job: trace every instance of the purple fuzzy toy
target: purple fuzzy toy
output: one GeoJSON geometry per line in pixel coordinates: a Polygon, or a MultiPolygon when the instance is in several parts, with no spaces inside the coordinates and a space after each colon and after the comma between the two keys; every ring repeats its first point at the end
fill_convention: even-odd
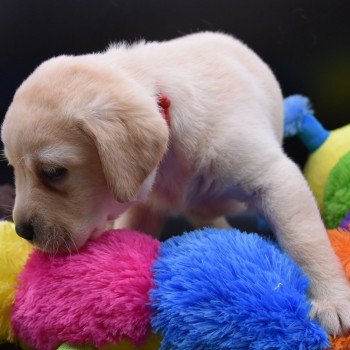
{"type": "Polygon", "coordinates": [[[350,210],[347,214],[346,218],[343,220],[340,227],[344,229],[349,230],[350,226],[350,210]]]}

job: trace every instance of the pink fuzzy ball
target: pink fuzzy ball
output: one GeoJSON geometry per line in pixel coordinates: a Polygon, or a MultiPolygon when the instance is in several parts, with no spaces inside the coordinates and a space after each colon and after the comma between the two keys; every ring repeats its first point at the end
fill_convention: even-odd
{"type": "Polygon", "coordinates": [[[88,243],[77,255],[51,257],[39,251],[33,252],[21,275],[12,314],[12,324],[16,335],[30,346],[40,350],[52,350],[63,342],[74,344],[90,344],[98,347],[109,344],[115,344],[124,339],[129,339],[137,346],[145,340],[150,329],[149,291],[153,286],[152,266],[157,257],[160,243],[148,235],[126,230],[112,230],[104,234],[96,240],[88,243]]]}

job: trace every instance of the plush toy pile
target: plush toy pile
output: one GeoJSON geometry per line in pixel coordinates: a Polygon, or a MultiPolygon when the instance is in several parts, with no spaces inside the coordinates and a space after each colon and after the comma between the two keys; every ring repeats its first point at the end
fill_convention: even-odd
{"type": "MultiPolygon", "coordinates": [[[[142,233],[124,230],[113,230],[90,242],[78,253],[66,256],[49,256],[32,248],[15,234],[13,224],[0,221],[0,341],[15,341],[38,350],[65,349],[126,349],[223,350],[233,349],[280,350],[295,349],[306,350],[327,349],[331,346],[337,350],[350,349],[350,337],[330,338],[315,320],[309,320],[310,302],[307,296],[308,278],[296,264],[274,243],[254,234],[248,234],[233,230],[206,229],[185,234],[162,243],[142,233]]],[[[323,214],[338,212],[334,222],[342,228],[329,230],[330,241],[350,278],[350,215],[349,200],[342,201],[342,192],[346,198],[349,184],[346,177],[349,151],[348,143],[341,139],[348,133],[338,132],[337,160],[327,161],[325,175],[320,176],[321,182],[326,188],[317,198],[323,203],[323,214]],[[327,205],[328,191],[338,193],[327,205]]],[[[313,116],[307,100],[299,96],[286,100],[286,134],[298,134],[307,144],[312,153],[309,161],[322,168],[322,158],[312,157],[328,143],[332,134],[324,130],[313,116]],[[319,130],[314,134],[310,130],[319,130]]]]}
{"type": "Polygon", "coordinates": [[[326,130],[316,118],[312,109],[310,101],[306,97],[295,95],[285,99],[285,137],[299,135],[305,145],[311,153],[305,166],[304,173],[317,200],[327,228],[334,228],[338,227],[350,211],[350,124],[338,129],[331,131],[326,130]]]}
{"type": "MultiPolygon", "coordinates": [[[[108,231],[95,241],[88,243],[79,254],[51,257],[38,251],[34,251],[19,276],[16,297],[13,301],[14,280],[23,264],[15,264],[10,260],[0,265],[0,277],[10,282],[7,289],[1,289],[1,298],[5,299],[0,316],[1,340],[13,340],[12,331],[17,340],[36,349],[63,349],[61,344],[68,342],[70,346],[64,345],[65,349],[83,345],[91,345],[101,348],[110,345],[109,349],[159,349],[160,338],[152,334],[151,327],[163,337],[161,349],[311,349],[328,349],[331,340],[336,350],[350,345],[350,337],[330,339],[316,321],[308,319],[310,304],[306,295],[308,279],[297,265],[273,243],[255,234],[247,234],[234,230],[204,229],[173,238],[161,244],[145,234],[123,230],[108,231]],[[11,327],[8,319],[11,310],[11,327]]],[[[18,251],[26,257],[30,249],[29,245],[15,234],[12,224],[1,222],[0,227],[0,238],[1,256],[15,257],[18,251]]],[[[329,235],[335,250],[342,261],[345,270],[350,278],[350,231],[340,230],[329,230],[329,235]]]]}
{"type": "Polygon", "coordinates": [[[150,335],[152,322],[154,331],[162,335],[162,349],[290,349],[326,349],[329,343],[327,334],[316,322],[309,319],[308,314],[310,307],[306,294],[308,279],[293,261],[273,244],[254,234],[250,235],[234,230],[207,229],[202,232],[196,231],[170,240],[160,246],[159,242],[144,234],[122,230],[109,231],[96,240],[87,244],[79,254],[52,257],[38,251],[33,252],[18,279],[16,297],[11,309],[11,324],[15,336],[30,347],[46,350],[55,349],[66,342],[72,345],[90,344],[99,347],[115,344],[117,350],[121,340],[129,340],[135,347],[143,344],[150,335]]]}

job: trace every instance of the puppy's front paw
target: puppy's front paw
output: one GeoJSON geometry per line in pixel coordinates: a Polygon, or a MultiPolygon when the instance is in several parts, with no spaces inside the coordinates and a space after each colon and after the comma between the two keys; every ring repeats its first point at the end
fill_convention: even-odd
{"type": "Polygon", "coordinates": [[[332,300],[332,296],[328,299],[317,299],[313,300],[312,307],[310,314],[311,318],[317,318],[320,323],[328,333],[335,336],[338,335],[344,335],[350,332],[350,296],[349,294],[349,298],[340,299],[336,299],[332,300]]]}

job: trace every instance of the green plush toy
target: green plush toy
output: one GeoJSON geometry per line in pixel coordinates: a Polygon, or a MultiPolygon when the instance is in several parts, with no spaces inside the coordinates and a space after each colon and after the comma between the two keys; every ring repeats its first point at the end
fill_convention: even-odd
{"type": "Polygon", "coordinates": [[[331,131],[326,130],[315,117],[308,98],[298,95],[294,95],[285,99],[285,137],[298,135],[310,152],[310,155],[303,171],[316,198],[327,228],[335,228],[339,226],[350,211],[350,125],[331,131]]]}

